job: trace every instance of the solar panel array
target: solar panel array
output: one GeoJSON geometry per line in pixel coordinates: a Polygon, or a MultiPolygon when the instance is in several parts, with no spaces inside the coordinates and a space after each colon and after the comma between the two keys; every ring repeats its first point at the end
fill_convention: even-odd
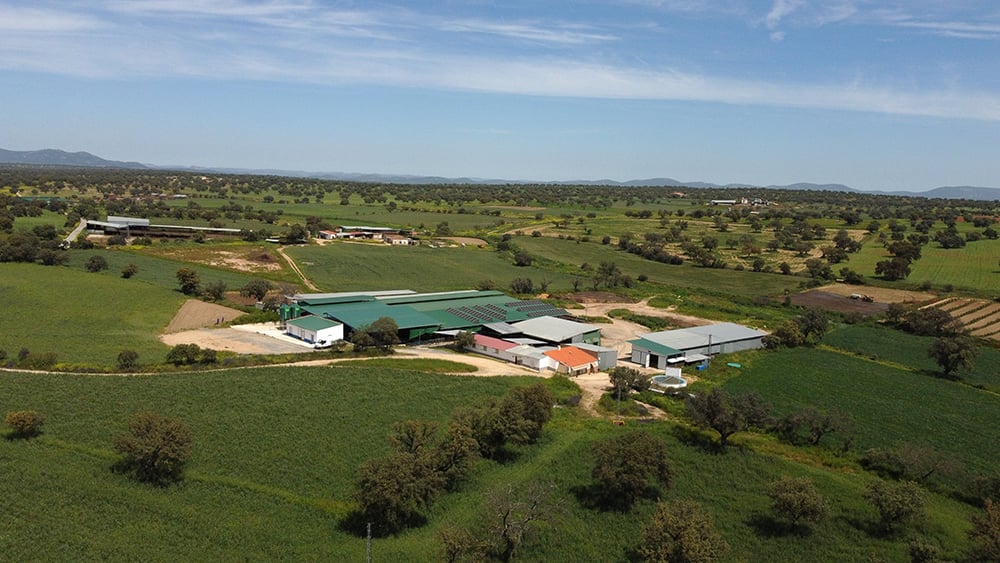
{"type": "Polygon", "coordinates": [[[506,303],[505,306],[514,309],[519,312],[524,313],[532,317],[547,316],[556,316],[565,314],[565,311],[543,302],[535,300],[530,301],[517,301],[506,303]]]}
{"type": "Polygon", "coordinates": [[[446,309],[447,312],[471,323],[476,324],[483,324],[501,321],[505,321],[507,317],[506,311],[495,305],[490,304],[484,305],[465,306],[457,308],[450,308],[446,309]]]}

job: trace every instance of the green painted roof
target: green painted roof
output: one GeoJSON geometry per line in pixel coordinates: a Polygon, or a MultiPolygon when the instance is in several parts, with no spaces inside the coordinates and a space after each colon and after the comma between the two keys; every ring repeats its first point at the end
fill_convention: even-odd
{"type": "Polygon", "coordinates": [[[642,338],[630,340],[629,343],[647,350],[656,354],[669,357],[682,354],[682,352],[673,348],[642,338]]]}
{"type": "Polygon", "coordinates": [[[323,316],[335,319],[354,329],[371,324],[378,319],[384,317],[390,317],[395,321],[399,329],[407,329],[438,326],[440,323],[435,319],[425,314],[404,305],[395,306],[391,307],[380,301],[373,301],[369,302],[358,302],[312,306],[304,305],[304,309],[315,315],[323,316]]]}
{"type": "Polygon", "coordinates": [[[313,315],[308,315],[286,321],[288,324],[308,330],[316,331],[340,325],[340,323],[324,318],[313,315]]]}

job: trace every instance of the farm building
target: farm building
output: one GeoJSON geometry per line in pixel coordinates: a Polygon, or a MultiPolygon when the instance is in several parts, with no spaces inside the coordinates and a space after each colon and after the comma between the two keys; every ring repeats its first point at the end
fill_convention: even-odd
{"type": "Polygon", "coordinates": [[[454,335],[461,331],[477,332],[485,323],[511,323],[544,316],[565,316],[566,311],[538,301],[525,301],[514,299],[498,291],[481,291],[477,290],[430,293],[417,293],[407,290],[371,292],[352,292],[328,294],[302,294],[293,296],[294,303],[305,313],[334,320],[345,325],[347,333],[370,324],[382,317],[392,318],[398,324],[400,341],[409,342],[454,335]]]}
{"type": "Polygon", "coordinates": [[[672,363],[699,361],[715,354],[728,353],[763,347],[763,338],[766,333],[733,323],[718,323],[716,324],[643,334],[637,339],[629,341],[632,346],[631,361],[646,367],[665,368],[672,363]]]}
{"type": "Polygon", "coordinates": [[[583,350],[574,346],[566,346],[559,349],[547,351],[543,353],[557,362],[554,370],[558,373],[564,373],[568,375],[577,375],[590,372],[596,372],[598,368],[598,357],[594,354],[583,350]]]}
{"type": "Polygon", "coordinates": [[[543,315],[510,324],[520,333],[529,338],[552,344],[573,344],[577,343],[600,344],[600,328],[596,326],[547,315],[543,315]]]}
{"type": "Polygon", "coordinates": [[[592,344],[582,343],[575,343],[573,346],[598,357],[598,370],[607,370],[616,367],[618,359],[618,353],[616,349],[601,346],[592,344]]]}
{"type": "Polygon", "coordinates": [[[319,345],[324,345],[344,339],[344,324],[313,315],[307,315],[286,321],[286,333],[302,340],[319,345]]]}

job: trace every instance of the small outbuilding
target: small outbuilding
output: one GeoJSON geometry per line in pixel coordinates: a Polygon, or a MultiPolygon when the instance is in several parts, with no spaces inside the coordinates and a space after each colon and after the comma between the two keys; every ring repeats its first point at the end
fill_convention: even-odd
{"type": "Polygon", "coordinates": [[[314,315],[308,315],[288,320],[286,324],[286,333],[307,342],[320,346],[326,346],[336,341],[344,339],[344,324],[314,315]]]}
{"type": "Polygon", "coordinates": [[[607,370],[616,367],[618,359],[618,353],[616,349],[593,344],[581,343],[574,343],[573,346],[597,356],[598,360],[598,370],[607,370]]]}
{"type": "Polygon", "coordinates": [[[598,368],[598,360],[597,356],[574,346],[567,346],[556,350],[544,352],[545,355],[557,362],[554,370],[558,373],[564,373],[570,375],[577,375],[590,372],[596,372],[598,368]]]}

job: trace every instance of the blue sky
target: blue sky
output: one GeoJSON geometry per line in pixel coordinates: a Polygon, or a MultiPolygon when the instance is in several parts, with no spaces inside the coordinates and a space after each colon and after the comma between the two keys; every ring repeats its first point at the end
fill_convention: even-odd
{"type": "Polygon", "coordinates": [[[928,189],[943,185],[1000,186],[1000,5],[994,0],[655,0],[364,2],[321,0],[0,0],[0,147],[15,150],[50,148],[89,151],[105,158],[161,164],[551,180],[671,177],[680,180],[767,185],[797,182],[842,183],[861,189],[928,189]]]}

